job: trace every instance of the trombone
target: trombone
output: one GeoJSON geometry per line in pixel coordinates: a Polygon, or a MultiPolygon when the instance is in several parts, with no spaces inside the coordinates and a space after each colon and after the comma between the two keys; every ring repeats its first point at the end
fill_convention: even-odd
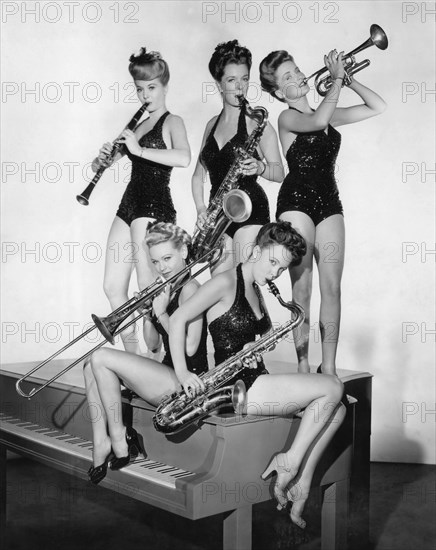
{"type": "MultiPolygon", "coordinates": [[[[354,55],[373,45],[382,50],[388,49],[388,39],[382,28],[376,24],[372,24],[370,28],[370,37],[358,47],[351,51],[342,58],[344,62],[345,76],[342,86],[349,86],[352,81],[352,75],[364,69],[370,65],[370,60],[366,59],[357,64],[354,55]]],[[[328,69],[324,67],[303,80],[306,83],[315,76],[315,87],[320,96],[325,96],[333,83],[330,75],[320,78],[328,69]]]]}
{"type": "Polygon", "coordinates": [[[144,289],[136,296],[127,301],[106,317],[99,317],[93,313],[94,325],[52,355],[36,366],[16,382],[16,390],[19,395],[28,399],[33,397],[42,390],[108,342],[115,344],[115,337],[151,311],[153,299],[169,284],[171,285],[171,293],[174,293],[182,287],[190,280],[195,278],[219,260],[223,252],[221,245],[210,249],[200,257],[187,265],[178,273],[162,283],[159,277],[150,285],[144,289]],[[86,336],[95,329],[99,330],[105,339],[79,358],[74,361],[37,389],[33,388],[29,393],[25,393],[21,387],[22,383],[35,372],[50,362],[64,351],[72,346],[86,336]],[[138,309],[141,310],[139,314],[120,328],[120,325],[138,309]],[[196,264],[206,262],[204,266],[200,267],[193,275],[189,272],[196,264]]]}

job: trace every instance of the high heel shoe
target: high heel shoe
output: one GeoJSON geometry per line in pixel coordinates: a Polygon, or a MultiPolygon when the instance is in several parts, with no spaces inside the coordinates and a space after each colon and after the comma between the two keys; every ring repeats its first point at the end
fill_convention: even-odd
{"type": "Polygon", "coordinates": [[[126,429],[126,436],[125,436],[128,447],[128,452],[127,456],[121,457],[114,457],[110,462],[110,466],[111,470],[118,470],[126,466],[132,461],[141,453],[145,456],[143,449],[142,438],[133,427],[127,426],[126,429]]]}
{"type": "Polygon", "coordinates": [[[96,485],[100,483],[103,480],[107,473],[107,468],[109,463],[112,458],[113,454],[112,449],[102,464],[98,466],[91,465],[87,473],[89,481],[93,484],[96,485]]]}
{"type": "Polygon", "coordinates": [[[275,471],[278,476],[274,485],[274,495],[278,503],[277,508],[279,510],[285,509],[288,501],[286,494],[286,488],[295,476],[297,472],[294,472],[292,468],[288,463],[288,458],[286,453],[277,453],[273,458],[265,470],[261,475],[261,478],[265,480],[267,477],[275,471]],[[282,480],[278,480],[281,476],[282,480]]]}
{"type": "Polygon", "coordinates": [[[322,362],[318,367],[316,371],[316,373],[321,374],[322,374],[322,362]]]}

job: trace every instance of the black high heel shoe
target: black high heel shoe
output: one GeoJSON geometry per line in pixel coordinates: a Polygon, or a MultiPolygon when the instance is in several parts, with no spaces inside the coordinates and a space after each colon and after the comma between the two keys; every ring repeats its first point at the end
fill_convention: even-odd
{"type": "Polygon", "coordinates": [[[107,468],[109,463],[114,455],[113,454],[112,449],[102,464],[98,466],[91,465],[88,471],[88,478],[91,483],[95,485],[99,484],[103,480],[107,473],[107,468]]]}
{"type": "Polygon", "coordinates": [[[316,371],[316,373],[321,374],[322,374],[322,362],[318,367],[316,371]]]}
{"type": "Polygon", "coordinates": [[[126,429],[126,440],[128,447],[128,452],[127,456],[121,457],[114,457],[110,462],[110,470],[118,470],[124,467],[134,460],[141,453],[145,456],[143,449],[142,438],[133,427],[128,426],[126,429]]]}

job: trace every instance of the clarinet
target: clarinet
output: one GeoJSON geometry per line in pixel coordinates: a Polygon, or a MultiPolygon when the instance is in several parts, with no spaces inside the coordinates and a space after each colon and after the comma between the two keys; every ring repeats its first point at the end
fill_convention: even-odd
{"type": "MultiPolygon", "coordinates": [[[[81,204],[85,206],[89,204],[89,198],[99,180],[108,166],[100,166],[92,180],[86,188],[82,193],[76,196],[77,201],[81,204]]],[[[141,118],[146,109],[148,104],[144,103],[129,122],[126,126],[123,131],[127,129],[132,131],[136,128],[137,124],[141,118]]],[[[109,164],[115,157],[122,147],[123,143],[117,138],[113,143],[113,148],[111,153],[107,160],[108,160],[109,164]]]]}

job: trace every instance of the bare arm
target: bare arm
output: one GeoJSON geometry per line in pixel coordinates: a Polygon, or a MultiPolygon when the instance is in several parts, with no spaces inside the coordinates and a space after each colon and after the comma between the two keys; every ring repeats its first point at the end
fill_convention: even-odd
{"type": "Polygon", "coordinates": [[[165,121],[163,127],[163,137],[169,139],[171,148],[165,149],[160,149],[141,147],[138,142],[136,135],[131,130],[124,130],[121,135],[121,139],[132,154],[148,160],[168,166],[177,167],[187,167],[191,159],[191,154],[184,123],[180,117],[171,114],[165,121]]]}
{"type": "Polygon", "coordinates": [[[326,56],[324,56],[325,63],[330,73],[333,83],[323,100],[315,111],[308,113],[300,113],[294,110],[289,110],[283,111],[279,117],[279,128],[281,135],[284,132],[302,133],[323,130],[328,126],[334,114],[341,91],[344,74],[344,70],[342,58],[343,51],[337,57],[333,50],[326,56]]]}
{"type": "Polygon", "coordinates": [[[334,113],[331,122],[333,126],[338,126],[361,121],[372,117],[382,113],[386,108],[386,103],[379,95],[367,87],[353,79],[352,83],[349,86],[356,94],[360,96],[364,103],[346,108],[337,108],[334,113]]]}
{"type": "Polygon", "coordinates": [[[270,181],[281,183],[284,178],[284,170],[279,150],[279,147],[277,135],[271,124],[268,122],[266,126],[260,142],[259,147],[261,154],[261,158],[264,157],[265,163],[257,161],[260,166],[257,174],[270,181]]]}
{"type": "Polygon", "coordinates": [[[159,348],[161,341],[161,337],[155,327],[150,318],[146,317],[145,318],[143,332],[145,342],[149,350],[153,352],[159,348]]]}
{"type": "Polygon", "coordinates": [[[215,117],[207,123],[200,149],[200,153],[198,157],[195,169],[192,177],[191,184],[192,193],[198,216],[204,215],[207,208],[204,199],[204,186],[206,179],[207,171],[201,161],[201,152],[203,149],[211,129],[217,117],[215,117]]]}
{"type": "Polygon", "coordinates": [[[233,270],[221,274],[205,283],[185,302],[174,312],[170,319],[169,334],[169,343],[175,371],[177,377],[186,392],[188,383],[197,389],[202,388],[202,383],[197,377],[188,371],[185,358],[186,330],[187,324],[199,317],[206,311],[220,302],[224,302],[229,293],[229,288],[232,284],[233,270]]]}
{"type": "MultiPolygon", "coordinates": [[[[119,160],[125,153],[121,151],[116,154],[112,160],[108,160],[112,152],[114,144],[107,141],[102,147],[99,152],[98,156],[92,161],[91,168],[95,173],[102,167],[107,168],[119,160]]],[[[124,147],[121,148],[123,151],[124,147]]]]}
{"type": "MultiPolygon", "coordinates": [[[[190,357],[197,351],[201,338],[204,320],[203,315],[199,315],[188,323],[186,333],[185,353],[190,357]]],[[[180,306],[184,303],[198,291],[200,287],[199,283],[193,279],[182,290],[180,297],[180,306]]]]}

